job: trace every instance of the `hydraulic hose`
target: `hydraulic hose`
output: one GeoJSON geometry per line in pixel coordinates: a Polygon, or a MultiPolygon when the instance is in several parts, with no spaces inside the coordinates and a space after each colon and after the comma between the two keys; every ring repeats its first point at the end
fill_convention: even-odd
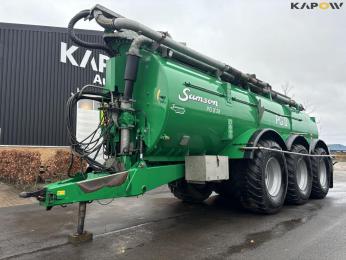
{"type": "Polygon", "coordinates": [[[90,14],[90,10],[82,10],[71,19],[68,25],[68,33],[72,41],[73,42],[78,45],[82,47],[94,49],[97,49],[105,51],[108,55],[113,56],[117,53],[111,50],[108,46],[102,44],[90,42],[87,42],[81,39],[75,34],[74,27],[77,22],[82,19],[86,19],[88,18],[90,14]]]}
{"type": "Polygon", "coordinates": [[[99,137],[95,137],[101,128],[101,122],[99,125],[90,135],[81,141],[77,140],[76,134],[75,121],[75,109],[78,101],[83,99],[87,99],[94,100],[100,102],[109,102],[111,97],[107,94],[92,89],[93,85],[87,85],[88,89],[87,90],[85,86],[81,91],[74,94],[69,98],[66,104],[66,111],[65,118],[67,126],[68,134],[73,152],[77,154],[87,162],[93,169],[98,170],[109,171],[113,171],[115,169],[109,168],[95,160],[96,156],[90,157],[95,153],[97,155],[99,151],[103,145],[103,139],[107,139],[111,125],[104,128],[99,137]]]}

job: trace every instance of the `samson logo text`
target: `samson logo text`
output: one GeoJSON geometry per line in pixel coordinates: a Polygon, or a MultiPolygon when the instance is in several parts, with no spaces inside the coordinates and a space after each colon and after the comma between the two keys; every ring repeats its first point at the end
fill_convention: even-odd
{"type": "Polygon", "coordinates": [[[291,9],[296,9],[301,10],[299,9],[316,10],[325,10],[329,9],[336,10],[341,9],[342,5],[343,7],[343,2],[291,2],[291,9]]]}
{"type": "Polygon", "coordinates": [[[190,100],[206,104],[216,106],[218,106],[218,101],[211,99],[207,98],[192,94],[190,94],[191,90],[188,88],[184,88],[183,93],[183,95],[180,95],[179,93],[179,100],[184,101],[184,102],[190,100]]]}

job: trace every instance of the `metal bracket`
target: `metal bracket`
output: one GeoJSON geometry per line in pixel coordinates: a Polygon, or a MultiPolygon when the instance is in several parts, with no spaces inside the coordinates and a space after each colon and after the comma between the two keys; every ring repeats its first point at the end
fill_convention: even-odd
{"type": "Polygon", "coordinates": [[[220,70],[220,69],[216,71],[216,75],[219,80],[221,80],[222,73],[223,75],[224,73],[224,72],[229,70],[230,68],[231,67],[227,65],[226,64],[224,68],[220,70]]]}
{"type": "Polygon", "coordinates": [[[97,4],[91,9],[90,14],[90,18],[88,19],[93,19],[93,12],[97,10],[102,12],[103,15],[108,18],[112,19],[121,18],[125,18],[125,17],[105,7],[101,5],[97,4]]]}
{"type": "Polygon", "coordinates": [[[167,36],[169,36],[169,34],[166,30],[166,32],[161,32],[162,36],[161,35],[161,39],[158,39],[160,40],[154,42],[152,45],[152,50],[155,51],[157,50],[167,36]]]}
{"type": "Polygon", "coordinates": [[[265,109],[263,105],[262,107],[261,101],[259,98],[257,103],[258,115],[258,124],[260,124],[260,122],[263,116],[265,109]]]}

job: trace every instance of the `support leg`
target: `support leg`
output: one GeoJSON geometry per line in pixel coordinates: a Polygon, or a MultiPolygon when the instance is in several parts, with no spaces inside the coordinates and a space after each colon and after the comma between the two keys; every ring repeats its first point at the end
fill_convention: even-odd
{"type": "Polygon", "coordinates": [[[91,241],[93,237],[93,234],[88,232],[84,230],[84,225],[86,213],[86,202],[81,202],[79,203],[78,220],[77,227],[77,231],[75,234],[69,235],[68,239],[70,243],[75,244],[81,243],[84,242],[91,241]]]}

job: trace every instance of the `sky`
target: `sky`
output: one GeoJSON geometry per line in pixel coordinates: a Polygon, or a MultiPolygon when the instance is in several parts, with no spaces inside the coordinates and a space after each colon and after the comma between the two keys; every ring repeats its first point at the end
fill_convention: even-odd
{"type": "MultiPolygon", "coordinates": [[[[304,105],[310,114],[317,117],[321,138],[330,144],[335,143],[346,144],[346,4],[338,10],[322,10],[318,8],[313,10],[290,10],[291,1],[283,0],[268,0],[264,1],[246,0],[221,0],[207,1],[201,0],[179,1],[140,0],[92,1],[84,0],[64,1],[11,0],[2,2],[0,6],[0,22],[7,22],[66,27],[70,19],[81,10],[90,8],[99,3],[116,12],[145,24],[157,30],[168,31],[176,41],[186,42],[189,47],[226,63],[246,73],[254,73],[258,78],[271,84],[274,89],[281,92],[288,87],[289,91],[288,95],[304,105]]],[[[88,29],[102,29],[93,21],[83,23],[77,27],[88,29]]]]}

